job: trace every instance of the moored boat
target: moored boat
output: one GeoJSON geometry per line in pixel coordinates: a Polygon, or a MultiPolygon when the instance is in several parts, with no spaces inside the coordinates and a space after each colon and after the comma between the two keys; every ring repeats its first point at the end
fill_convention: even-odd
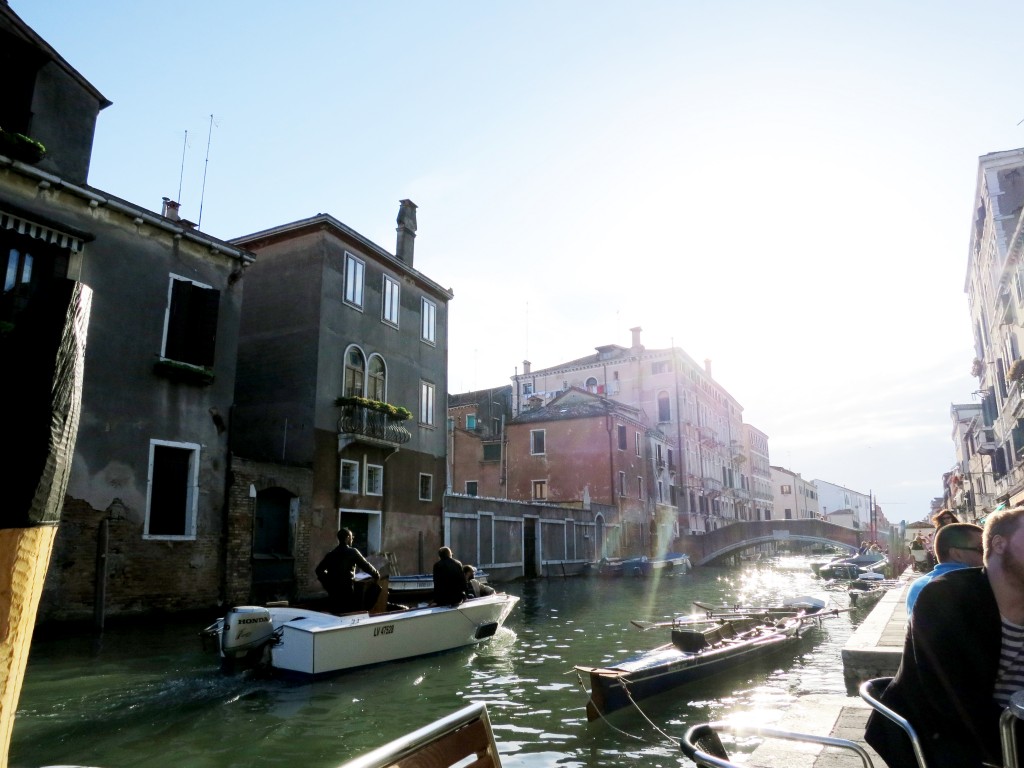
{"type": "Polygon", "coordinates": [[[237,606],[203,632],[217,638],[220,655],[228,667],[263,665],[278,671],[304,676],[315,676],[445,651],[483,641],[495,634],[519,600],[516,596],[499,593],[468,600],[455,607],[427,607],[377,613],[362,612],[339,615],[289,605],[237,606]]]}
{"type": "Polygon", "coordinates": [[[645,577],[657,572],[685,574],[691,570],[690,557],[684,553],[668,553],[662,556],[654,558],[641,557],[628,559],[621,562],[621,569],[624,574],[645,577]]]}
{"type": "Polygon", "coordinates": [[[742,617],[673,623],[671,630],[671,642],[607,667],[576,666],[577,673],[587,673],[590,683],[590,696],[587,706],[588,719],[593,720],[626,707],[634,702],[764,658],[795,645],[807,621],[816,618],[797,614],[772,620],[742,617]]]}
{"type": "MultiPolygon", "coordinates": [[[[433,577],[431,573],[422,573],[406,575],[393,575],[388,577],[389,601],[394,603],[407,604],[413,604],[424,601],[430,601],[433,597],[433,577]]],[[[477,569],[474,576],[481,584],[487,584],[488,574],[483,569],[477,569]]]]}

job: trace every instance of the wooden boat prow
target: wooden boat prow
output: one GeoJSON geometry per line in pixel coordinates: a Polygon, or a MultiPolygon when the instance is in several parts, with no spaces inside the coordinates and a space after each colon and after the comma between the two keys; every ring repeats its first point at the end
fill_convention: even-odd
{"type": "Polygon", "coordinates": [[[474,703],[340,766],[340,768],[448,768],[457,765],[467,768],[501,768],[501,763],[485,704],[474,703]]]}

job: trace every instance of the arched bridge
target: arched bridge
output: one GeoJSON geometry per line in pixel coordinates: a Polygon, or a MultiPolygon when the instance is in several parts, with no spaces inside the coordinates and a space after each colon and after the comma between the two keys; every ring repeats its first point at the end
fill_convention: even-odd
{"type": "Polygon", "coordinates": [[[855,553],[864,533],[831,523],[816,519],[739,522],[728,525],[704,535],[686,537],[681,541],[682,547],[689,555],[693,564],[704,565],[757,545],[769,542],[784,543],[794,541],[825,544],[842,547],[855,553]]]}

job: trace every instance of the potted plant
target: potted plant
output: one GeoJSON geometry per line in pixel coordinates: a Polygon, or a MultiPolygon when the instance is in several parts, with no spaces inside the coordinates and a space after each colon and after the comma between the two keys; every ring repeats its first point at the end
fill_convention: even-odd
{"type": "Polygon", "coordinates": [[[39,142],[25,135],[0,128],[0,154],[4,154],[13,159],[30,164],[38,163],[46,154],[46,148],[39,142]]]}
{"type": "Polygon", "coordinates": [[[1006,377],[1008,381],[1021,381],[1024,377],[1024,358],[1016,358],[1010,366],[1007,372],[1006,377]]]}
{"type": "Polygon", "coordinates": [[[975,377],[979,377],[983,374],[984,370],[984,364],[979,358],[975,358],[972,362],[971,371],[971,376],[975,377]]]}
{"type": "Polygon", "coordinates": [[[358,406],[370,410],[382,413],[395,420],[408,420],[412,418],[413,414],[407,408],[368,398],[353,396],[345,396],[335,399],[335,405],[339,407],[348,406],[358,406]]]}

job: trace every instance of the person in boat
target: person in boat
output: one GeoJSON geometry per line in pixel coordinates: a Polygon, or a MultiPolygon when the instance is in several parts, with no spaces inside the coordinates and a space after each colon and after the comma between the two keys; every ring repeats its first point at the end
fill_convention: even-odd
{"type": "Polygon", "coordinates": [[[495,590],[491,587],[481,582],[475,578],[476,568],[470,564],[463,564],[463,572],[465,580],[465,592],[467,599],[476,598],[495,594],[495,590]]]}
{"type": "MultiPolygon", "coordinates": [[[[990,514],[983,532],[983,568],[965,568],[942,574],[923,589],[911,613],[901,663],[892,681],[881,694],[881,702],[908,720],[920,739],[926,762],[932,768],[980,768],[984,763],[1003,765],[998,720],[1013,693],[1024,688],[1024,505],[990,514]]],[[[871,712],[864,737],[890,767],[916,765],[908,737],[901,728],[877,711],[871,712]]]]}
{"type": "Polygon", "coordinates": [[[328,553],[316,567],[315,573],[331,599],[334,609],[341,614],[361,610],[362,607],[354,589],[354,576],[357,568],[368,574],[375,580],[380,579],[380,574],[374,566],[370,564],[358,549],[353,546],[354,536],[349,528],[341,528],[337,533],[339,545],[328,553]]]}
{"type": "Polygon", "coordinates": [[[453,557],[452,549],[446,547],[441,547],[438,552],[439,560],[434,564],[433,569],[434,602],[441,606],[455,606],[461,603],[465,597],[465,580],[462,563],[453,557]]]}
{"type": "Polygon", "coordinates": [[[923,588],[939,575],[955,570],[971,567],[979,567],[983,566],[982,548],[983,529],[977,525],[965,523],[954,523],[945,526],[938,531],[935,537],[935,553],[938,564],[929,572],[913,581],[907,592],[906,603],[908,614],[911,613],[923,588]]]}

